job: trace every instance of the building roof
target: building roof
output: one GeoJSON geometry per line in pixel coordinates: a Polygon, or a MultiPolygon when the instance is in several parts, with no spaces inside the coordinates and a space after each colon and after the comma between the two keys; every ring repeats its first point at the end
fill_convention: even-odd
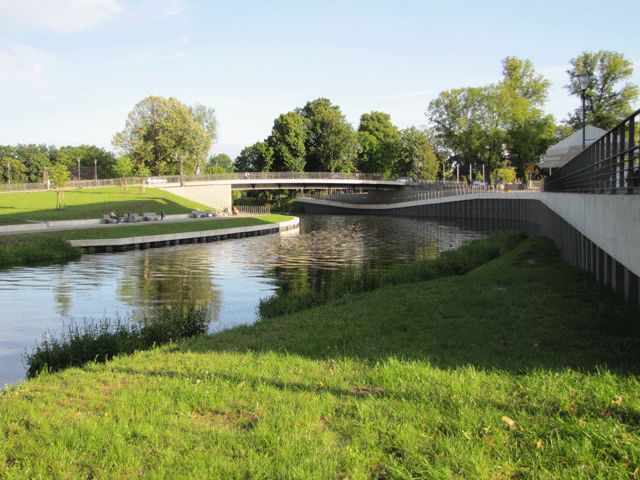
{"type": "MultiPolygon", "coordinates": [[[[548,148],[538,165],[543,168],[558,168],[563,166],[582,151],[582,131],[581,129],[548,148]]],[[[608,132],[592,125],[586,125],[585,130],[586,146],[590,145],[608,132]]]]}

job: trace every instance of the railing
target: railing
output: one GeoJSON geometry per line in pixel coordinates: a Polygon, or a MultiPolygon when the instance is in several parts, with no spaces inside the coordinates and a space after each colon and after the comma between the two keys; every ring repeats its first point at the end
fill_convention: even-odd
{"type": "Polygon", "coordinates": [[[609,193],[640,194],[640,154],[638,124],[640,120],[640,109],[631,115],[588,147],[549,177],[545,183],[544,190],[550,192],[603,193],[609,193]]]}
{"type": "Polygon", "coordinates": [[[265,205],[257,205],[259,206],[251,205],[239,205],[233,207],[233,213],[240,216],[244,216],[265,215],[270,214],[270,207],[265,205]]]}
{"type": "MultiPolygon", "coordinates": [[[[319,172],[236,172],[232,173],[206,174],[202,175],[183,175],[182,181],[186,183],[195,182],[222,181],[245,181],[249,182],[253,180],[348,180],[371,181],[381,181],[385,180],[382,176],[373,174],[355,173],[319,172]]],[[[173,175],[169,176],[139,177],[130,177],[126,179],[128,185],[140,185],[145,179],[148,186],[161,186],[167,183],[180,183],[180,175],[173,175]]],[[[123,182],[121,178],[110,179],[86,180],[73,180],[68,183],[68,188],[87,188],[119,185],[123,182]]],[[[23,183],[0,184],[0,192],[15,192],[48,190],[47,184],[43,182],[23,183]]]]}
{"type": "MultiPolygon", "coordinates": [[[[372,199],[370,195],[361,193],[327,194],[318,193],[314,194],[305,193],[296,195],[298,199],[311,198],[354,204],[383,204],[399,203],[440,198],[452,196],[479,193],[495,192],[496,188],[489,186],[472,186],[464,184],[444,184],[440,183],[440,188],[419,189],[419,191],[413,190],[406,192],[391,193],[383,199],[378,198],[372,199]]],[[[438,184],[432,184],[434,187],[438,184]]]]}

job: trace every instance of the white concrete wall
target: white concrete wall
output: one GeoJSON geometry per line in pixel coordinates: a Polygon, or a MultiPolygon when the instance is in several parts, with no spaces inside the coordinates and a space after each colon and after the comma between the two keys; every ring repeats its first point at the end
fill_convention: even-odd
{"type": "Polygon", "coordinates": [[[215,209],[223,211],[225,208],[231,210],[232,206],[231,184],[210,184],[208,185],[193,185],[181,187],[179,186],[167,186],[160,189],[215,209]]]}
{"type": "Polygon", "coordinates": [[[540,201],[600,248],[636,275],[640,276],[640,195],[612,195],[533,192],[488,192],[419,200],[390,204],[351,204],[313,198],[304,198],[299,201],[343,208],[366,210],[387,210],[433,204],[479,199],[527,199],[540,201]]]}

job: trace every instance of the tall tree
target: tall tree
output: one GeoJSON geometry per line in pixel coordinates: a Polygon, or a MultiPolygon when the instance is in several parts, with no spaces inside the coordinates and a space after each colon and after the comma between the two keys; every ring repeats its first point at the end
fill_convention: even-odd
{"type": "MultiPolygon", "coordinates": [[[[126,191],[127,189],[127,177],[131,177],[134,171],[134,166],[132,160],[127,156],[121,156],[116,159],[113,168],[113,170],[116,175],[121,178],[121,185],[123,190],[126,191]]],[[[148,168],[145,164],[141,164],[144,168],[148,168]]]]}
{"type": "Polygon", "coordinates": [[[130,156],[135,165],[142,164],[146,165],[154,175],[171,174],[186,171],[193,172],[204,163],[215,136],[215,125],[213,111],[200,106],[189,108],[175,98],[167,98],[156,96],[149,96],[139,102],[129,114],[123,131],[116,134],[113,139],[113,144],[130,156]]]}
{"type": "Polygon", "coordinates": [[[235,170],[241,172],[249,172],[270,171],[273,163],[273,149],[264,142],[256,142],[256,143],[243,149],[235,160],[234,163],[235,170]]]}
{"type": "Polygon", "coordinates": [[[26,183],[28,180],[27,174],[27,169],[23,163],[19,159],[12,157],[3,157],[1,161],[0,167],[3,171],[3,178],[5,182],[14,184],[19,183],[26,183]]]}
{"type": "Polygon", "coordinates": [[[372,111],[374,112],[363,114],[360,119],[360,124],[358,130],[361,149],[358,161],[358,166],[361,171],[369,173],[378,173],[387,177],[391,175],[396,168],[396,164],[398,160],[400,145],[400,132],[391,121],[390,115],[382,112],[372,111]]]}
{"type": "Polygon", "coordinates": [[[431,180],[435,180],[437,176],[439,165],[438,161],[426,134],[414,127],[411,127],[401,131],[399,155],[399,160],[396,164],[395,174],[399,176],[408,176],[414,179],[431,180]]]}
{"type": "Polygon", "coordinates": [[[306,125],[306,119],[296,112],[289,112],[279,116],[274,122],[271,134],[267,140],[267,144],[273,149],[273,161],[272,170],[279,171],[304,171],[306,163],[306,148],[305,146],[307,134],[306,125]]]}
{"type": "Polygon", "coordinates": [[[337,105],[332,105],[331,101],[326,98],[319,98],[308,103],[297,112],[306,119],[307,134],[305,143],[306,155],[306,163],[305,170],[310,171],[335,171],[348,172],[354,169],[353,164],[357,151],[357,137],[352,127],[348,122],[337,105]]]}
{"type": "MultiPolygon", "coordinates": [[[[594,52],[584,52],[570,61],[571,67],[567,72],[570,78],[570,82],[566,87],[570,93],[579,97],[581,93],[580,85],[575,77],[577,73],[589,73],[590,81],[585,96],[587,123],[608,130],[612,128],[633,111],[632,105],[638,98],[638,86],[627,82],[619,85],[630,78],[633,73],[633,64],[621,53],[605,50],[594,52]]],[[[582,122],[581,105],[569,117],[567,121],[575,130],[581,128],[582,122]]]]}

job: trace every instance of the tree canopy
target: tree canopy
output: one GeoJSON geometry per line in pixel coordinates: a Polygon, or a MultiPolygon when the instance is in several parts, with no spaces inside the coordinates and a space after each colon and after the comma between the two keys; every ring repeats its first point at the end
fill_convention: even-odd
{"type": "MultiPolygon", "coordinates": [[[[600,50],[596,52],[587,51],[570,60],[571,68],[567,71],[570,81],[566,88],[572,94],[580,97],[582,92],[575,75],[579,73],[588,73],[591,77],[585,94],[586,114],[586,123],[609,130],[633,112],[632,104],[638,99],[639,92],[637,86],[628,82],[620,85],[631,77],[633,73],[633,63],[620,53],[606,50],[600,50]]],[[[569,117],[567,121],[575,130],[582,127],[582,112],[580,104],[569,117]]]]}
{"type": "Polygon", "coordinates": [[[267,140],[267,143],[273,152],[273,162],[270,170],[279,171],[304,171],[306,164],[306,140],[307,136],[306,125],[306,120],[303,116],[296,112],[289,112],[279,116],[274,122],[271,134],[267,140]]]}
{"type": "Polygon", "coordinates": [[[158,96],[149,96],[140,101],[128,115],[124,130],[116,134],[113,139],[114,146],[120,149],[131,158],[135,165],[146,165],[154,175],[174,174],[180,172],[180,166],[184,165],[188,172],[193,173],[206,162],[206,158],[216,136],[216,124],[214,110],[200,105],[188,107],[175,98],[166,98],[158,96]]]}
{"type": "Polygon", "coordinates": [[[374,111],[372,112],[363,114],[360,119],[358,131],[361,148],[358,161],[358,166],[361,171],[368,173],[379,173],[386,177],[388,177],[394,173],[400,152],[400,133],[397,127],[391,121],[390,115],[382,112],[374,111]]]}

